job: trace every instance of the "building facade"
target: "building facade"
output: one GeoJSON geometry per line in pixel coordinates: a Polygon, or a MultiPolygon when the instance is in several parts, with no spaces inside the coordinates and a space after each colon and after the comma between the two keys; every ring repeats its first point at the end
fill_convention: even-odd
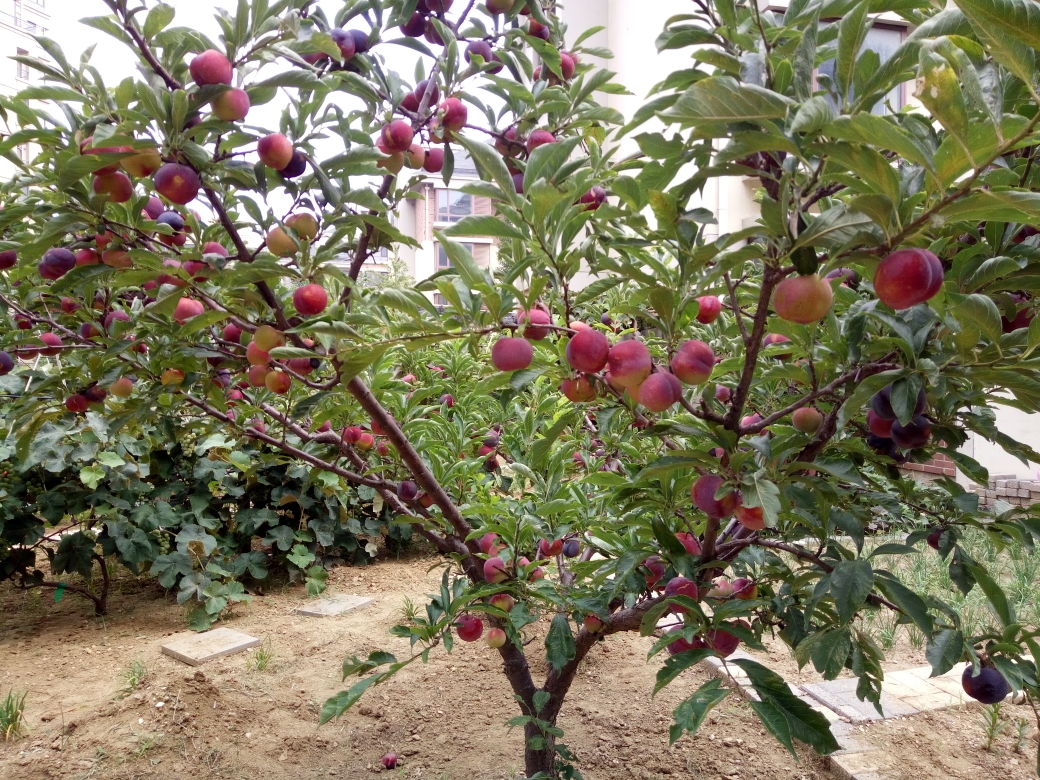
{"type": "MultiPolygon", "coordinates": [[[[32,36],[47,36],[51,15],[55,10],[54,6],[63,0],[0,0],[0,95],[14,95],[39,79],[39,74],[28,66],[9,58],[17,56],[30,56],[43,59],[47,56],[32,36]]],[[[16,169],[13,163],[0,156],[0,178],[10,178],[16,169]]],[[[23,162],[28,162],[34,153],[28,143],[17,148],[17,154],[23,162]]],[[[0,134],[6,134],[11,129],[0,126],[0,134]]]]}
{"type": "MultiPolygon", "coordinates": [[[[447,186],[438,178],[430,179],[416,186],[413,197],[408,198],[401,204],[397,217],[399,229],[416,240],[421,245],[417,248],[400,246],[396,250],[398,263],[414,279],[425,279],[440,270],[450,267],[450,260],[436,239],[435,231],[445,230],[467,216],[494,215],[493,203],[490,198],[477,196],[461,191],[468,182],[480,181],[475,166],[460,148],[453,148],[455,164],[450,182],[447,186]]],[[[497,258],[497,239],[477,236],[460,239],[481,268],[490,268],[497,258]]],[[[366,271],[390,272],[391,254],[385,252],[366,266],[366,271]]]]}

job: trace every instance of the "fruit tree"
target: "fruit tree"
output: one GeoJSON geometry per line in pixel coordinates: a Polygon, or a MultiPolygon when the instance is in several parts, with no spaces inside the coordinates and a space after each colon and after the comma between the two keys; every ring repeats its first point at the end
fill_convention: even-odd
{"type": "MultiPolygon", "coordinates": [[[[175,25],[174,9],[161,3],[106,0],[110,15],[84,20],[133,53],[141,71],[114,85],[43,38],[50,62],[21,57],[45,79],[1,106],[9,129],[0,146],[21,170],[3,190],[0,298],[8,318],[0,364],[14,398],[8,419],[17,453],[28,456],[60,421],[96,433],[94,475],[134,462],[120,434],[167,416],[243,474],[272,461],[305,469],[330,494],[355,486],[444,555],[442,587],[420,616],[394,630],[413,650],[403,661],[383,651],[343,664],[353,686],[324,704],[322,721],[338,716],[399,669],[461,639],[496,647],[518,707],[528,777],[580,776],[555,724],[580,663],[610,633],[658,634],[659,688],[707,656],[725,656],[773,631],[827,678],[851,669],[861,698],[879,702],[882,653],[860,628],[864,613],[889,609],[922,633],[936,674],[966,662],[965,691],[987,702],[1012,689],[1037,697],[1038,627],[1021,622],[999,579],[959,544],[967,528],[999,547],[1040,538],[1040,513],[999,505],[987,514],[955,479],[919,486],[897,468],[945,452],[969,478],[985,483],[986,469],[959,450],[971,433],[1035,462],[1040,455],[995,426],[995,404],[1040,412],[1040,320],[1033,318],[1040,269],[1040,98],[1035,89],[1040,20],[1028,0],[962,0],[940,12],[925,0],[793,0],[783,15],[731,0],[695,0],[656,39],[658,49],[687,51],[691,67],[666,74],[633,117],[622,117],[602,96],[626,91],[581,30],[568,30],[549,1],[240,0],[234,13],[218,11],[219,38],[175,25]],[[420,179],[449,180],[463,150],[481,175],[462,190],[494,201],[496,215],[468,216],[436,236],[451,265],[411,287],[366,287],[362,270],[379,249],[415,243],[396,228],[391,215],[420,179]],[[874,551],[886,556],[941,555],[957,588],[983,590],[992,608],[982,632],[970,631],[939,593],[916,592],[863,546],[879,525],[909,534],[874,551]],[[754,179],[761,215],[754,226],[721,236],[697,198],[711,180],[732,175],[754,179]],[[915,29],[886,62],[863,44],[873,13],[901,15],[915,29]],[[459,238],[481,235],[499,239],[495,266],[479,267],[459,238]],[[888,96],[912,85],[917,100],[897,111],[888,96]],[[413,74],[395,72],[402,51],[416,54],[413,74]],[[35,150],[28,164],[13,155],[19,143],[35,150]],[[532,673],[531,654],[544,655],[545,675],[532,673]]],[[[757,663],[734,659],[752,681],[763,726],[792,750],[794,739],[827,753],[837,747],[824,719],[791,695],[781,679],[757,663]]],[[[713,680],[675,709],[672,740],[694,730],[729,691],[713,680]]],[[[160,518],[116,551],[151,545],[171,532],[160,518]]],[[[167,578],[193,577],[191,561],[167,578]]]]}

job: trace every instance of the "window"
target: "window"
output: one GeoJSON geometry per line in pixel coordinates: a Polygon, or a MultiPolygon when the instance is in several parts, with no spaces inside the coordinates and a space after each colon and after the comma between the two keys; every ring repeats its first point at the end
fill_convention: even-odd
{"type": "Polygon", "coordinates": [[[434,293],[434,302],[435,306],[442,310],[449,305],[447,299],[443,295],[439,293],[434,293]]]}
{"type": "MultiPolygon", "coordinates": [[[[904,27],[876,23],[868,31],[859,57],[875,55],[877,59],[874,63],[863,62],[871,66],[865,70],[871,73],[877,72],[881,64],[889,60],[903,41],[906,31],[904,27]]],[[[881,115],[900,110],[904,104],[903,85],[898,85],[881,100],[871,108],[871,113],[881,115]]],[[[824,76],[827,84],[819,84],[820,88],[833,86],[835,60],[829,60],[820,65],[817,71],[817,77],[824,76]]],[[[857,70],[862,66],[857,65],[857,70]]]]}
{"type": "Polygon", "coordinates": [[[458,222],[464,217],[474,214],[474,197],[468,194],[452,190],[438,189],[437,194],[437,203],[436,222],[458,222]]]}
{"type": "Polygon", "coordinates": [[[22,161],[26,163],[30,162],[30,148],[28,143],[24,143],[17,146],[17,152],[19,157],[22,161]]]}
{"type": "MultiPolygon", "coordinates": [[[[27,81],[29,80],[29,70],[28,66],[20,62],[16,62],[16,76],[18,80],[27,81]]],[[[18,47],[17,52],[17,56],[28,56],[28,51],[18,47]]]]}
{"type": "MultiPolygon", "coordinates": [[[[437,247],[437,271],[453,267],[451,261],[443,247],[438,242],[437,247]]],[[[474,249],[474,245],[471,243],[463,243],[462,246],[467,249],[472,256],[474,249]]]]}
{"type": "Polygon", "coordinates": [[[30,5],[34,5],[40,8],[45,8],[45,0],[26,0],[30,5]]]}

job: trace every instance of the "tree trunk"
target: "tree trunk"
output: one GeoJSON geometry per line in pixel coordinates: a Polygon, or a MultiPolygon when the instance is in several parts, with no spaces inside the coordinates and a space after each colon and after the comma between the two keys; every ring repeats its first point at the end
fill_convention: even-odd
{"type": "Polygon", "coordinates": [[[543,734],[535,723],[527,723],[524,728],[525,742],[525,774],[528,779],[540,774],[548,778],[554,778],[558,777],[555,764],[555,737],[551,734],[543,734]],[[529,745],[533,738],[536,744],[541,740],[542,749],[535,750],[529,745]]]}

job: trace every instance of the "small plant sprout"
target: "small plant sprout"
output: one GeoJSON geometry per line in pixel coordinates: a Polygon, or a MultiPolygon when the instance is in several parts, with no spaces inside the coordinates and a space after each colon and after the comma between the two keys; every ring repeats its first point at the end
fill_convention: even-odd
{"type": "Polygon", "coordinates": [[[129,666],[121,672],[121,677],[125,684],[120,693],[122,698],[134,692],[148,674],[148,670],[144,661],[138,658],[133,660],[129,666]]]}
{"type": "Polygon", "coordinates": [[[269,640],[265,640],[254,652],[250,658],[249,663],[249,668],[258,672],[262,672],[267,671],[276,656],[269,640]]]}
{"type": "Polygon", "coordinates": [[[18,694],[12,689],[0,703],[0,735],[4,741],[12,741],[19,738],[25,734],[25,704],[27,693],[18,694]]]}
{"type": "Polygon", "coordinates": [[[984,747],[986,751],[991,752],[996,740],[1006,728],[1009,722],[1001,718],[1001,702],[990,705],[983,706],[983,727],[985,738],[984,747]]]}

